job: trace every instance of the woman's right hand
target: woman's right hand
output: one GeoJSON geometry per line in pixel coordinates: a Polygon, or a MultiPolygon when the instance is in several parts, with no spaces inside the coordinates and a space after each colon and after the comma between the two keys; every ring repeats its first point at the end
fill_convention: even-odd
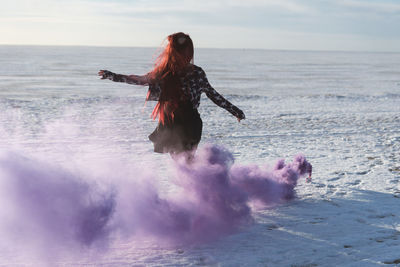
{"type": "Polygon", "coordinates": [[[246,118],[245,115],[241,109],[240,112],[236,117],[239,123],[243,118],[244,120],[246,118]]]}

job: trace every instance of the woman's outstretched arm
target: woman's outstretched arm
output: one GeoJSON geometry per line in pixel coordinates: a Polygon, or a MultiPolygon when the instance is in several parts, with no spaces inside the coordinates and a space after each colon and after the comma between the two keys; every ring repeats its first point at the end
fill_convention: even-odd
{"type": "Polygon", "coordinates": [[[202,86],[202,90],[206,93],[207,97],[211,99],[214,103],[221,107],[225,109],[233,115],[240,121],[240,120],[245,119],[245,115],[243,111],[231,103],[227,100],[214,89],[209,83],[205,73],[202,69],[200,73],[200,78],[199,80],[202,86]]]}
{"type": "Polygon", "coordinates": [[[147,74],[142,76],[136,75],[129,75],[117,74],[107,70],[100,70],[98,74],[98,75],[103,77],[100,79],[107,79],[111,80],[115,82],[121,82],[130,84],[141,85],[149,85],[149,75],[147,74]]]}

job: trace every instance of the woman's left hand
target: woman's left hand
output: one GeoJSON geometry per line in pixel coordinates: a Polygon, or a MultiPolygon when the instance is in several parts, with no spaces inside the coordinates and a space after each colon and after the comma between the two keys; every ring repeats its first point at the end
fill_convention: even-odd
{"type": "Polygon", "coordinates": [[[106,79],[109,77],[107,76],[113,73],[107,70],[100,70],[98,73],[99,76],[103,76],[102,77],[101,79],[106,79]]]}
{"type": "Polygon", "coordinates": [[[98,72],[98,76],[103,76],[102,78],[103,80],[104,74],[104,70],[101,70],[98,72]]]}

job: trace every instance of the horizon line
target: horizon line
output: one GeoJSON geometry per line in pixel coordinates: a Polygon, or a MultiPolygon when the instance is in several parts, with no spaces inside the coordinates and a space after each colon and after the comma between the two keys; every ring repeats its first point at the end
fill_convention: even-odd
{"type": "MultiPolygon", "coordinates": [[[[294,52],[330,52],[335,53],[333,52],[350,53],[383,53],[396,54],[400,53],[400,51],[392,51],[374,50],[376,51],[370,50],[342,50],[306,49],[288,49],[266,48],[236,48],[228,47],[224,48],[220,47],[195,47],[195,51],[197,49],[233,50],[256,50],[271,51],[294,52]]],[[[94,45],[74,44],[70,45],[66,44],[1,44],[0,42],[0,46],[20,46],[43,47],[81,47],[104,48],[139,48],[158,49],[163,46],[144,46],[114,45],[108,46],[110,45],[94,45]]]]}

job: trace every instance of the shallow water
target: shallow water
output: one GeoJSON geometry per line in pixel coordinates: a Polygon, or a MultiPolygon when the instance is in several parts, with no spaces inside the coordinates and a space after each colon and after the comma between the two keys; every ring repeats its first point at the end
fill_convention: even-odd
{"type": "MultiPolygon", "coordinates": [[[[238,124],[235,118],[203,96],[199,111],[203,119],[203,135],[201,144],[212,143],[222,145],[230,150],[238,163],[271,163],[280,158],[289,159],[302,152],[315,167],[312,184],[301,180],[296,190],[298,197],[295,201],[270,209],[264,209],[253,213],[256,220],[253,226],[209,244],[198,247],[168,249],[153,243],[116,242],[99,262],[83,257],[72,261],[62,260],[60,264],[117,266],[137,264],[154,265],[219,265],[227,266],[248,264],[273,266],[297,264],[350,264],[361,261],[374,264],[390,261],[399,242],[386,236],[397,236],[400,210],[396,207],[400,178],[400,82],[399,53],[314,52],[247,50],[197,49],[194,62],[203,68],[215,89],[246,112],[246,119],[238,124]],[[344,231],[348,239],[326,232],[327,228],[344,231]],[[366,231],[371,232],[370,244],[363,239],[366,231]],[[370,251],[381,251],[381,256],[371,256],[370,251]],[[352,247],[343,252],[343,245],[352,247]],[[310,242],[306,247],[301,238],[310,242]],[[323,261],[328,257],[332,262],[323,261]]],[[[151,69],[157,49],[149,48],[52,47],[18,46],[0,46],[0,148],[32,157],[40,157],[70,169],[76,168],[87,159],[109,162],[116,159],[135,165],[144,163],[155,164],[161,186],[166,192],[174,190],[164,172],[169,168],[169,156],[152,154],[152,145],[147,138],[157,124],[149,118],[154,102],[149,102],[144,106],[146,88],[97,79],[98,69],[107,69],[118,73],[143,74],[151,69]]],[[[0,263],[7,264],[11,262],[5,253],[0,253],[0,263]]],[[[24,264],[17,254],[13,261],[24,264]]]]}

